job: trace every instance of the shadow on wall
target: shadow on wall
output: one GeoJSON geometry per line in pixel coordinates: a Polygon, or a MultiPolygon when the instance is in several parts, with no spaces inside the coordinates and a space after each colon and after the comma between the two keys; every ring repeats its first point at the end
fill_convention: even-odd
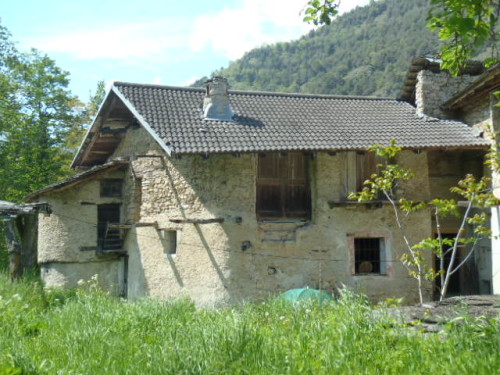
{"type": "Polygon", "coordinates": [[[128,299],[138,299],[149,295],[150,288],[144,272],[145,270],[139,243],[138,244],[137,228],[135,228],[126,238],[125,248],[128,249],[128,275],[126,275],[127,281],[127,289],[126,294],[128,299]]]}

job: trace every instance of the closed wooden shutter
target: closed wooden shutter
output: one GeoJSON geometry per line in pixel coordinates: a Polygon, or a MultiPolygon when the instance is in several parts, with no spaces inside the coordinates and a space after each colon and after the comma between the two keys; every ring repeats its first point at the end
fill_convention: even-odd
{"type": "Polygon", "coordinates": [[[301,153],[289,153],[283,154],[277,153],[259,154],[258,165],[257,188],[257,196],[256,209],[258,217],[263,219],[268,218],[306,219],[310,218],[311,205],[309,184],[308,157],[301,153]]]}
{"type": "Polygon", "coordinates": [[[376,173],[377,169],[376,166],[378,162],[377,159],[376,154],[372,152],[365,152],[361,153],[357,153],[356,158],[356,191],[360,191],[365,187],[364,182],[370,178],[372,174],[376,173]]]}

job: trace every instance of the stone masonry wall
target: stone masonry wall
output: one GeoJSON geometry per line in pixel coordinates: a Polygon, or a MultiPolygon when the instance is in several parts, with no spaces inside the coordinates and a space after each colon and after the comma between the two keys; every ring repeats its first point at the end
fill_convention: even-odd
{"type": "MultiPolygon", "coordinates": [[[[320,152],[311,163],[311,181],[313,216],[310,222],[258,222],[255,212],[257,154],[244,154],[238,157],[230,155],[211,155],[207,160],[199,155],[183,156],[179,159],[166,157],[155,143],[142,143],[147,147],[139,149],[135,140],[149,137],[142,129],[130,130],[115,156],[132,156],[130,175],[127,179],[140,181],[142,201],[140,208],[140,222],[158,222],[157,228],[136,226],[127,234],[126,245],[129,255],[129,298],[148,296],[163,298],[188,296],[201,305],[237,303],[250,299],[260,299],[279,291],[307,286],[332,290],[343,283],[367,294],[376,301],[391,296],[405,296],[409,302],[416,299],[416,281],[409,276],[399,260],[403,250],[403,243],[395,224],[392,212],[388,204],[378,208],[363,206],[330,204],[344,198],[345,156],[342,152],[333,156],[320,152]],[[353,238],[355,237],[384,237],[388,262],[387,275],[353,275],[353,238]],[[170,242],[167,234],[176,231],[176,254],[169,254],[170,242]],[[184,221],[223,218],[223,223],[195,224],[184,221]]],[[[426,153],[403,152],[400,158],[402,163],[416,170],[417,182],[401,187],[411,195],[425,200],[429,194],[426,153]]],[[[422,212],[411,221],[412,236],[415,241],[430,235],[430,218],[428,212],[422,212]]]]}
{"type": "Polygon", "coordinates": [[[422,70],[417,74],[416,95],[416,110],[417,114],[440,118],[447,118],[447,114],[442,111],[440,106],[454,95],[472,82],[475,77],[465,75],[455,78],[444,72],[436,73],[426,70],[422,70]]]}
{"type": "MultiPolygon", "coordinates": [[[[123,221],[133,225],[126,232],[124,246],[128,253],[128,297],[134,299],[150,296],[163,299],[187,296],[203,307],[261,299],[287,289],[304,287],[321,288],[332,292],[343,284],[366,294],[375,301],[390,297],[405,297],[408,303],[417,300],[416,281],[409,276],[399,260],[404,246],[389,205],[367,205],[345,204],[345,179],[349,174],[346,153],[329,154],[320,152],[310,161],[312,216],[309,222],[291,221],[262,222],[257,220],[255,211],[257,154],[227,155],[212,155],[207,159],[197,155],[185,155],[179,158],[169,158],[143,128],[128,131],[114,156],[130,157],[131,166],[124,176],[124,192],[122,206],[123,221]],[[383,238],[387,271],[385,275],[372,274],[354,275],[354,237],[372,237],[383,238]],[[192,221],[218,219],[224,222],[194,223],[192,221]]],[[[63,192],[45,197],[54,209],[54,213],[40,221],[40,260],[47,285],[71,286],[79,279],[97,273],[110,290],[124,281],[124,260],[106,260],[96,257],[94,252],[83,252],[79,248],[95,244],[97,231],[92,225],[86,226],[83,222],[96,222],[95,205],[81,205],[82,201],[100,203],[98,190],[99,182],[95,180],[78,185],[63,192]]],[[[416,171],[416,180],[399,189],[415,199],[429,199],[429,188],[427,153],[404,151],[399,158],[400,163],[416,171]]],[[[410,219],[411,237],[414,242],[431,235],[430,213],[423,211],[410,219]]],[[[430,299],[431,285],[427,284],[426,296],[430,299]]]]}

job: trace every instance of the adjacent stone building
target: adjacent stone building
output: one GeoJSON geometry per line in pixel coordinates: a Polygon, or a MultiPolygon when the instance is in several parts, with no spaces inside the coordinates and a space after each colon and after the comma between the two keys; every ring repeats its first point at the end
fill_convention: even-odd
{"type": "MultiPolygon", "coordinates": [[[[434,116],[444,119],[453,119],[462,121],[470,126],[473,133],[491,141],[493,148],[497,149],[498,135],[500,128],[500,96],[494,94],[500,90],[500,64],[486,70],[480,62],[470,62],[463,70],[463,74],[457,77],[453,77],[439,69],[439,61],[427,58],[415,58],[412,62],[401,95],[402,99],[416,106],[417,114],[434,116]]],[[[500,294],[500,234],[499,207],[494,207],[491,212],[491,228],[493,232],[492,241],[484,240],[479,243],[472,259],[455,275],[456,283],[456,292],[468,294],[476,293],[487,294],[491,293],[500,294]]],[[[483,171],[477,169],[473,174],[478,176],[491,174],[493,188],[496,196],[500,199],[500,179],[497,171],[492,171],[483,165],[483,171]]],[[[455,168],[450,164],[446,169],[436,172],[442,176],[452,173],[455,168]]],[[[473,164],[478,165],[476,161],[468,157],[459,161],[462,165],[473,164]]],[[[453,228],[458,227],[457,223],[446,223],[453,233],[453,228]]],[[[456,180],[458,175],[451,178],[456,180]]],[[[439,163],[444,162],[441,157],[439,163]]]]}
{"type": "MultiPolygon", "coordinates": [[[[129,298],[153,297],[164,298],[187,296],[204,306],[260,299],[284,290],[306,286],[332,291],[342,283],[364,293],[376,301],[390,296],[405,297],[409,303],[417,299],[416,282],[399,261],[404,247],[390,207],[384,200],[363,204],[347,200],[348,193],[357,190],[376,167],[376,159],[365,150],[374,143],[387,144],[394,138],[405,149],[398,157],[397,162],[416,171],[416,178],[410,183],[400,185],[399,191],[410,198],[426,200],[438,194],[449,195],[448,188],[466,173],[483,173],[482,159],[491,142],[463,122],[426,116],[404,100],[350,97],[228,91],[226,80],[216,76],[204,89],[135,84],[119,82],[114,83],[73,162],[73,167],[81,172],[69,179],[31,194],[29,200],[49,203],[51,215],[41,215],[39,222],[39,261],[43,279],[48,286],[73,286],[97,273],[102,286],[129,298]]],[[[411,238],[416,241],[433,235],[431,215],[427,210],[411,218],[411,238]]],[[[431,298],[433,286],[430,282],[426,287],[427,298],[431,298]]],[[[451,234],[457,223],[449,222],[451,234]]]]}

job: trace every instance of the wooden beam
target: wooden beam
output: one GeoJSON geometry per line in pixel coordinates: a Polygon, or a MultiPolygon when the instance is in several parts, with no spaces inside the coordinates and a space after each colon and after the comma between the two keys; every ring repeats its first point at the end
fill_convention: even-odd
{"type": "Polygon", "coordinates": [[[218,218],[202,219],[171,219],[168,221],[175,223],[181,223],[200,224],[223,223],[225,219],[221,217],[216,217],[218,218]]]}

